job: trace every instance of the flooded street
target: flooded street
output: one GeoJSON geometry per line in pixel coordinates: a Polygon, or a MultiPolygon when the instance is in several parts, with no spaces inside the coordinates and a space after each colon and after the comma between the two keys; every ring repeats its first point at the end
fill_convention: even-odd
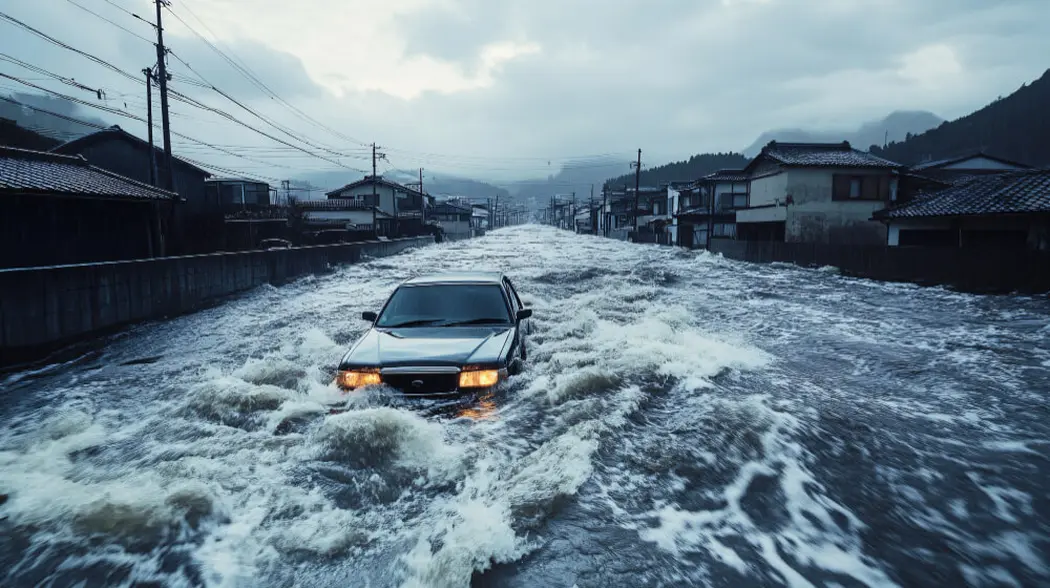
{"type": "Polygon", "coordinates": [[[714,586],[1033,586],[1050,584],[1050,303],[1046,297],[988,297],[842,277],[832,270],[743,264],[698,252],[631,244],[534,226],[498,230],[481,239],[437,245],[256,291],[192,315],[132,328],[75,362],[0,377],[0,493],[9,496],[0,507],[0,584],[14,586],[486,586],[499,587],[714,586]],[[361,311],[376,310],[398,282],[424,272],[461,269],[506,271],[535,313],[527,369],[496,394],[469,405],[446,406],[402,401],[379,389],[351,399],[352,411],[329,416],[325,405],[341,396],[329,383],[341,355],[365,329],[361,311]]]}

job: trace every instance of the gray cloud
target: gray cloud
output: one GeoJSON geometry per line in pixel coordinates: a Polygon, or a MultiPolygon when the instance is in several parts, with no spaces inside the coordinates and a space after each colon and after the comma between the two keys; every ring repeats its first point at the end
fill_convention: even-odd
{"type": "MultiPolygon", "coordinates": [[[[898,109],[929,110],[948,119],[963,115],[1039,76],[1048,65],[1050,4],[1044,0],[857,0],[852,2],[784,0],[658,0],[642,3],[571,0],[447,0],[437,6],[398,16],[386,33],[397,40],[405,58],[426,57],[459,66],[469,76],[479,71],[483,48],[500,42],[535,43],[541,51],[511,60],[494,72],[492,85],[450,93],[429,91],[409,100],[373,90],[334,94],[309,77],[307,67],[291,54],[242,38],[228,39],[229,47],[284,98],[346,134],[391,146],[391,165],[466,172],[547,175],[539,158],[605,153],[626,157],[639,146],[646,150],[646,160],[654,164],[700,152],[742,149],[767,129],[787,127],[850,128],[898,109]]],[[[57,9],[66,3],[43,0],[11,9],[136,72],[147,63],[149,46],[85,15],[57,9]]],[[[177,34],[169,41],[176,52],[224,90],[328,145],[353,146],[287,114],[193,38],[177,34]]],[[[179,107],[189,118],[179,121],[186,133],[213,141],[271,143],[229,125],[204,123],[211,118],[179,107]]],[[[4,51],[64,71],[95,71],[59,49],[0,40],[4,51]]],[[[181,87],[243,118],[249,117],[206,91],[181,87]]],[[[215,162],[235,168],[252,165],[215,154],[215,162]]],[[[110,78],[113,88],[133,95],[141,90],[110,78]]],[[[349,67],[336,74],[352,84],[360,73],[349,67]]],[[[344,38],[330,40],[334,52],[347,45],[344,38]]],[[[328,164],[303,158],[303,166],[323,167],[328,164]]],[[[289,30],[289,35],[305,38],[314,32],[289,30]]],[[[333,0],[331,10],[351,10],[333,0]]],[[[187,74],[176,62],[172,70],[187,74]]]]}

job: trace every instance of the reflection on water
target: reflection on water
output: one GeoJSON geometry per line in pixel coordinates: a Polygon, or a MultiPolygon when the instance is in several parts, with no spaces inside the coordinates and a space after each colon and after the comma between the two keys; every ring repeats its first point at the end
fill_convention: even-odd
{"type": "Polygon", "coordinates": [[[471,404],[462,406],[456,413],[456,418],[469,418],[475,420],[493,420],[497,418],[497,407],[493,392],[487,392],[480,396],[471,404]]]}

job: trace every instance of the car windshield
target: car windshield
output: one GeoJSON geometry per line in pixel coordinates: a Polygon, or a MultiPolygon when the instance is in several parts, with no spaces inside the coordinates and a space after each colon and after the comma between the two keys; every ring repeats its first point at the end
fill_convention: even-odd
{"type": "Polygon", "coordinates": [[[395,291],[386,307],[376,322],[376,327],[421,326],[445,326],[461,324],[505,324],[511,322],[507,305],[501,288],[494,284],[435,284],[431,285],[404,286],[395,291]]]}

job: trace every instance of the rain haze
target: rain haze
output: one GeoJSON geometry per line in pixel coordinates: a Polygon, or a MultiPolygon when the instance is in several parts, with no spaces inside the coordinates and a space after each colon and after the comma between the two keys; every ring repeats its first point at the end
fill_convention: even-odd
{"type": "MultiPolygon", "coordinates": [[[[1043,1],[769,0],[666,0],[604,4],[574,0],[499,1],[421,0],[374,2],[351,0],[254,1],[197,0],[172,5],[172,12],[244,65],[278,95],[345,136],[389,147],[390,167],[424,167],[460,175],[520,179],[556,173],[561,164],[611,153],[622,162],[622,174],[635,149],[643,146],[650,166],[706,152],[741,151],[765,131],[781,128],[851,129],[899,110],[924,110],[949,120],[966,114],[1033,79],[1045,69],[1050,43],[1043,22],[1050,17],[1050,5],[1043,1]]],[[[155,62],[153,47],[62,0],[4,1],[4,11],[28,23],[46,22],[50,33],[134,73],[155,62]]],[[[179,19],[166,23],[168,47],[208,81],[284,125],[301,122],[201,42],[179,19]]],[[[143,89],[100,68],[86,70],[83,58],[8,26],[0,43],[3,52],[33,55],[37,64],[107,92],[111,103],[142,104],[143,89]]],[[[178,131],[208,142],[274,147],[263,137],[176,102],[178,131]]],[[[303,133],[350,156],[346,164],[363,169],[370,163],[362,146],[308,125],[303,133]]],[[[149,39],[152,26],[102,2],[77,2],[149,39]]],[[[216,94],[174,80],[171,87],[241,118],[252,117],[216,94]]],[[[215,164],[274,176],[274,168],[217,153],[215,164]]],[[[340,169],[329,162],[284,149],[300,168],[340,169]]],[[[150,2],[112,0],[129,11],[152,20],[150,2]]],[[[103,114],[103,118],[142,135],[144,124],[103,114]]],[[[196,74],[171,57],[170,72],[196,80],[196,74]]]]}
{"type": "Polygon", "coordinates": [[[1050,587],[1050,0],[394,0],[0,0],[0,587],[162,588],[591,588],[1050,587]]]}

